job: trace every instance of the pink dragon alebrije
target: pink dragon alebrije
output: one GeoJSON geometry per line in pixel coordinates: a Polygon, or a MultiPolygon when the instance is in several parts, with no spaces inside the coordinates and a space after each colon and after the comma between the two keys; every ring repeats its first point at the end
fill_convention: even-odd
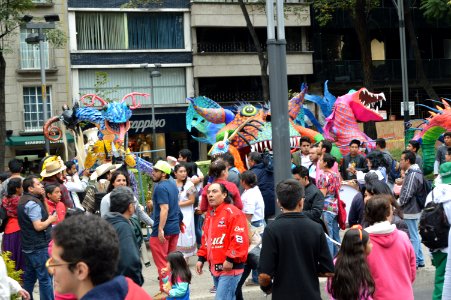
{"type": "Polygon", "coordinates": [[[365,144],[365,147],[371,149],[375,148],[375,142],[360,130],[357,122],[380,121],[383,119],[378,110],[385,100],[385,95],[382,93],[377,94],[371,93],[365,88],[361,88],[360,90],[351,92],[337,98],[331,114],[327,119],[323,129],[325,138],[335,142],[344,156],[349,152],[349,143],[355,138],[365,144]],[[379,107],[375,106],[379,103],[379,107]]]}

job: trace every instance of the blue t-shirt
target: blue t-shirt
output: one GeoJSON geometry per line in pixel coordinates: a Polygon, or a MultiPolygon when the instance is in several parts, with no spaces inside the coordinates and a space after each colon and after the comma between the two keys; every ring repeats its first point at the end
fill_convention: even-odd
{"type": "Polygon", "coordinates": [[[166,223],[164,229],[164,234],[169,235],[180,234],[180,220],[181,213],[179,205],[178,190],[174,180],[165,180],[159,182],[156,186],[153,195],[153,205],[154,203],[153,217],[154,223],[152,228],[152,232],[151,236],[154,237],[158,236],[158,230],[160,219],[160,204],[168,204],[168,214],[166,223]]]}

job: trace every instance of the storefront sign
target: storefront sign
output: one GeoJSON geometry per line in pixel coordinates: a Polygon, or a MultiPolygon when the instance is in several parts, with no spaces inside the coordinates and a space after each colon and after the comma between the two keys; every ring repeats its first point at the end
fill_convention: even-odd
{"type": "Polygon", "coordinates": [[[150,129],[152,129],[155,125],[155,128],[164,128],[166,125],[166,120],[164,119],[158,119],[154,120],[143,120],[131,121],[130,129],[135,131],[135,133],[142,133],[146,132],[150,129]]]}
{"type": "Polygon", "coordinates": [[[170,114],[155,114],[155,121],[152,121],[152,117],[151,114],[143,115],[132,115],[130,122],[130,127],[129,134],[151,133],[154,125],[156,132],[162,133],[175,132],[179,132],[186,131],[186,127],[185,114],[177,113],[170,114]]]}

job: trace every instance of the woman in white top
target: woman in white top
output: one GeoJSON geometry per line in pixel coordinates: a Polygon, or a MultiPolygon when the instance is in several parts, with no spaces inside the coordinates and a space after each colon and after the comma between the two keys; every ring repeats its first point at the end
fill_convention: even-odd
{"type": "Polygon", "coordinates": [[[183,164],[179,164],[174,167],[174,172],[176,180],[176,184],[179,191],[179,204],[183,217],[183,223],[185,226],[185,230],[179,234],[179,238],[177,244],[177,250],[183,253],[186,260],[191,256],[195,255],[197,248],[194,221],[194,209],[193,205],[197,194],[197,191],[194,185],[188,178],[186,166],[183,164]]]}
{"type": "Polygon", "coordinates": [[[261,193],[257,184],[257,178],[255,174],[251,171],[246,171],[241,174],[241,178],[240,183],[244,190],[241,197],[243,204],[243,211],[251,225],[256,228],[261,228],[261,232],[263,232],[264,224],[264,212],[265,206],[263,198],[261,193]]]}
{"type": "MultiPolygon", "coordinates": [[[[241,199],[243,203],[243,211],[251,225],[250,227],[251,241],[249,251],[260,246],[261,239],[260,237],[263,233],[265,225],[264,216],[265,204],[260,190],[257,184],[258,182],[256,175],[251,171],[245,171],[240,176],[240,184],[244,191],[241,196],[241,199]]],[[[242,287],[252,270],[252,277],[246,285],[256,285],[258,281],[258,273],[252,266],[251,262],[248,260],[245,266],[243,274],[238,284],[236,291],[236,300],[243,300],[242,287]]]]}

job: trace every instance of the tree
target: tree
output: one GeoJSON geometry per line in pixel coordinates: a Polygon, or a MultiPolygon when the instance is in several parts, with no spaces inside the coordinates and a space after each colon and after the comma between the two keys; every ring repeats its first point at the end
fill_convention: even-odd
{"type": "MultiPolygon", "coordinates": [[[[368,28],[368,17],[371,10],[379,5],[379,2],[374,0],[367,1],[361,0],[314,0],[313,5],[316,14],[316,18],[320,26],[324,26],[333,19],[333,11],[340,10],[344,10],[348,12],[352,20],[359,43],[361,56],[361,61],[363,76],[363,85],[371,91],[373,84],[373,70],[371,44],[368,28]]],[[[372,138],[377,138],[377,130],[374,122],[366,122],[364,125],[364,130],[367,135],[372,138]]]]}
{"type": "Polygon", "coordinates": [[[6,50],[5,45],[8,45],[7,41],[11,36],[16,28],[22,23],[21,18],[24,12],[30,9],[33,5],[32,0],[0,0],[0,77],[0,154],[0,165],[2,168],[5,164],[5,152],[6,128],[5,97],[5,86],[6,64],[4,54],[6,50]]]}
{"type": "Polygon", "coordinates": [[[426,74],[424,70],[423,61],[421,55],[413,22],[411,14],[410,6],[408,0],[404,1],[404,14],[405,26],[411,47],[413,50],[415,62],[417,78],[419,79],[419,83],[424,89],[428,95],[429,98],[433,99],[437,99],[439,98],[437,94],[427,78],[426,74]]]}
{"type": "Polygon", "coordinates": [[[424,16],[428,19],[432,21],[443,20],[447,20],[447,21],[451,20],[451,1],[443,0],[422,0],[421,3],[420,7],[423,12],[424,16]]]}
{"type": "Polygon", "coordinates": [[[258,57],[260,66],[261,78],[263,97],[264,102],[269,100],[269,77],[267,71],[268,63],[268,59],[267,52],[262,49],[260,42],[254,27],[250,19],[249,14],[243,0],[238,0],[240,7],[246,22],[246,24],[257,52],[258,57]]]}

